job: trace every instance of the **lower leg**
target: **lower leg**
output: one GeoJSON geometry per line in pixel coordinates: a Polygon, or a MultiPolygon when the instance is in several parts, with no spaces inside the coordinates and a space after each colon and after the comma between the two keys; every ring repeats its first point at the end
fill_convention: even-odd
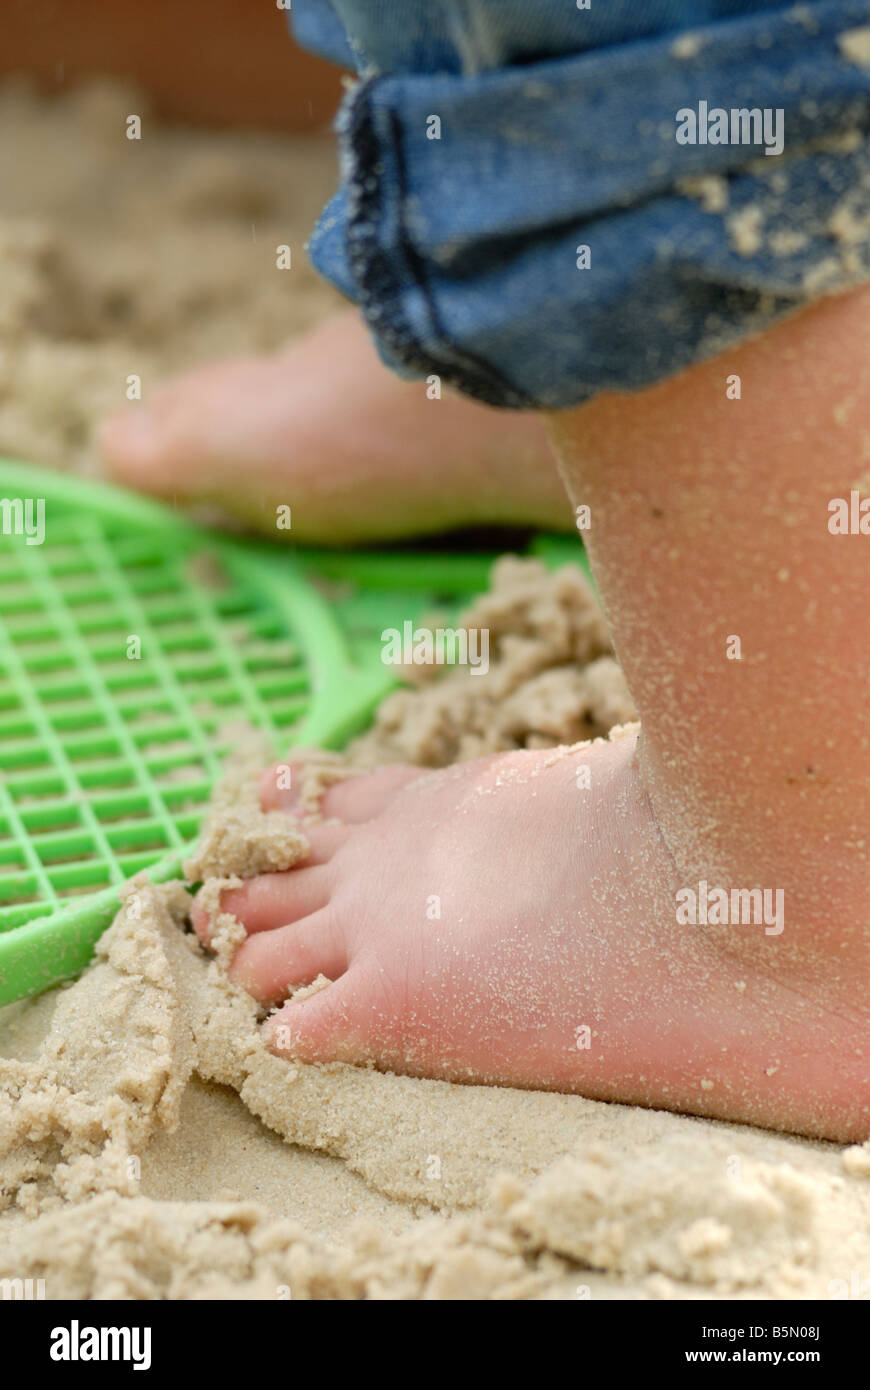
{"type": "Polygon", "coordinates": [[[830,534],[828,503],[849,493],[870,469],[870,288],[822,302],[754,341],[636,396],[602,396],[580,410],[553,417],[552,428],[573,500],[591,507],[590,552],[620,657],[644,726],[640,754],[646,787],[680,879],[785,889],[786,928],[779,937],[731,933],[731,946],[767,958],[772,970],[804,970],[811,959],[820,962],[827,983],[867,1009],[870,978],[870,699],[870,536],[830,534]],[[737,376],[741,398],[726,397],[726,384],[737,376]]]}

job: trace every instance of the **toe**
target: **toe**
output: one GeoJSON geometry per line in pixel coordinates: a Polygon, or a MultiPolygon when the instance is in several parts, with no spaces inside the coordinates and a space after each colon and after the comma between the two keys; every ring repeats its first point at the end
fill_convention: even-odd
{"type": "MultiPolygon", "coordinates": [[[[334,817],[348,824],[362,823],[371,819],[384,810],[399,790],[422,775],[426,770],[411,765],[398,764],[387,766],[366,774],[351,776],[326,788],[320,800],[320,812],[325,817],[334,817]]],[[[304,764],[296,764],[288,764],[279,764],[264,773],[260,783],[261,803],[265,810],[281,809],[293,814],[297,812],[304,764]]]]}
{"type": "Polygon", "coordinates": [[[358,1061],[367,1060],[368,1052],[365,1041],[367,1019],[372,1011],[373,991],[371,978],[360,964],[327,987],[296,1003],[289,1001],[262,1026],[269,1049],[279,1055],[312,1062],[337,1060],[358,1061]]]}
{"type": "MultiPolygon", "coordinates": [[[[241,515],[270,509],[261,494],[270,477],[270,457],[262,421],[286,395],[286,370],[277,358],[250,358],[201,366],[156,389],[146,403],[129,405],[105,420],[98,431],[98,444],[106,469],[120,482],[155,495],[223,502],[241,515]],[[246,470],[247,482],[261,485],[239,489],[240,470],[246,470]]],[[[274,533],[274,509],[269,522],[274,533]]]]}
{"type": "Polygon", "coordinates": [[[365,775],[355,776],[328,788],[323,799],[323,813],[349,824],[362,823],[372,819],[385,809],[402,788],[423,775],[424,769],[409,765],[398,764],[383,767],[365,775]]]}
{"type": "Polygon", "coordinates": [[[347,969],[347,953],[344,939],[328,910],[322,910],[289,926],[251,937],[241,945],[232,963],[229,975],[261,1002],[272,1002],[285,998],[291,988],[309,984],[321,974],[334,981],[347,969]]]}
{"type": "Polygon", "coordinates": [[[309,851],[305,861],[306,865],[318,866],[326,864],[353,833],[352,827],[335,820],[304,826],[304,833],[309,845],[309,851]]]}
{"type": "MultiPolygon", "coordinates": [[[[220,909],[233,915],[242,923],[249,935],[271,931],[294,922],[325,906],[328,902],[332,877],[324,865],[253,877],[238,888],[225,890],[220,896],[220,909]]],[[[208,945],[211,932],[211,923],[200,893],[194,903],[191,916],[193,926],[202,941],[208,945]]]]}
{"type": "Polygon", "coordinates": [[[197,466],[198,449],[194,450],[186,408],[192,395],[198,402],[200,394],[196,376],[186,376],[179,382],[157,390],[148,404],[132,404],[115,412],[102,422],[97,433],[98,448],[109,473],[121,482],[159,496],[195,497],[200,490],[198,482],[201,470],[197,466]],[[186,443],[188,447],[187,465],[182,468],[180,455],[186,443]]]}
{"type": "Polygon", "coordinates": [[[304,764],[297,762],[275,764],[265,769],[260,777],[259,788],[261,806],[264,811],[281,810],[292,812],[298,808],[304,764]]]}

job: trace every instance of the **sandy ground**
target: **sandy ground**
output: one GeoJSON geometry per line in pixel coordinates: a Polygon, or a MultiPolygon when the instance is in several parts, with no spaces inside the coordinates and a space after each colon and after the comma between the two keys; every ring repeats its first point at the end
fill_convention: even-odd
{"type": "MultiPolygon", "coordinates": [[[[81,981],[0,1011],[0,1278],[45,1278],[47,1297],[474,1298],[826,1298],[858,1293],[870,1275],[870,1147],[848,1149],[732,1126],[559,1095],[418,1081],[346,1066],[291,1066],[265,1052],[254,1002],[229,984],[222,969],[235,936],[227,921],[217,957],[207,956],[184,928],[185,890],[135,887],[81,981]]],[[[336,301],[305,266],[301,243],[333,179],[324,141],[218,136],[149,129],[140,97],[101,85],[53,106],[36,101],[17,83],[0,90],[0,451],[84,472],[96,471],[90,433],[101,411],[121,400],[128,372],[148,382],[209,356],[274,347],[311,323],[336,301]],[[261,267],[281,241],[300,248],[283,292],[261,267]],[[128,112],[144,113],[149,137],[131,148],[121,131],[128,112]]],[[[500,657],[473,688],[439,687],[392,697],[358,758],[411,757],[435,765],[493,747],[538,746],[602,734],[632,713],[599,618],[576,574],[549,579],[508,568],[501,570],[485,621],[500,628],[500,657]]],[[[285,821],[260,814],[243,760],[191,875],[291,865],[303,848],[285,821]]]]}
{"type": "MultiPolygon", "coordinates": [[[[822,1299],[863,1287],[870,1264],[870,1145],[841,1148],[749,1129],[556,1094],[418,1080],[351,1066],[291,1064],[266,1052],[257,1005],[224,974],[244,929],[218,907],[220,889],[259,872],[289,868],[305,856],[306,841],[287,815],[258,808],[258,775],[267,753],[241,743],[186,874],[211,894],[215,955],[205,953],[185,924],[190,899],[180,883],[161,890],[133,881],[122,911],[99,945],[97,960],[77,983],[0,1013],[0,1278],[45,1279],[46,1297],[525,1299],[756,1297],[822,1299]]],[[[433,765],[495,747],[563,745],[582,735],[619,734],[633,710],[594,598],[573,566],[550,575],[534,563],[503,559],[467,621],[491,630],[491,669],[481,677],[462,667],[391,697],[343,763],[335,754],[312,762],[303,800],[314,806],[318,784],[396,753],[433,765]]]]}
{"type": "Polygon", "coordinates": [[[278,348],[343,301],[312,270],[303,249],[318,214],[335,186],[334,143],[330,137],[221,134],[159,126],[151,121],[143,95],[113,83],[92,83],[66,98],[49,102],[34,96],[22,78],[0,85],[0,454],[89,473],[99,471],[92,443],[94,425],[105,412],[124,403],[128,375],[140,376],[143,399],[158,381],[205,360],[278,348]],[[293,268],[279,274],[274,268],[277,246],[290,245],[293,268]],[[125,121],[131,112],[142,117],[142,140],[127,140],[125,121]]]}

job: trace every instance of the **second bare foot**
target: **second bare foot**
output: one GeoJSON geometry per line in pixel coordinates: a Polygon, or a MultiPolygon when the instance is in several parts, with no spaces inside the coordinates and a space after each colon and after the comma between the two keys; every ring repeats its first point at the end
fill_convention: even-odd
{"type": "Polygon", "coordinates": [[[429,399],[426,383],[401,381],[382,366],[359,315],[351,311],[329,320],[281,355],[214,364],[196,369],[157,390],[147,403],[126,407],[103,424],[100,443],[107,467],[117,481],[160,497],[217,503],[227,512],[268,533],[276,534],[276,506],[291,506],[293,540],[339,544],[435,533],[465,526],[528,526],[570,530],[573,518],[539,414],[494,410],[446,390],[440,399],[429,399]]]}

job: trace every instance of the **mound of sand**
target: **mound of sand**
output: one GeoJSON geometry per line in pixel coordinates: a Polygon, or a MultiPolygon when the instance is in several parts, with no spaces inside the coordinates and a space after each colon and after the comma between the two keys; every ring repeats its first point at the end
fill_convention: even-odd
{"type": "MultiPolygon", "coordinates": [[[[181,883],[157,888],[135,880],[92,965],[78,982],[0,1014],[0,1278],[44,1278],[47,1298],[452,1298],[497,1299],[757,1297],[824,1298],[870,1271],[870,1146],[846,1149],[727,1125],[561,1095],[418,1080],[351,1066],[290,1064],[266,1052],[256,1002],[226,978],[225,966],[244,930],[227,914],[218,915],[214,956],[205,953],[185,925],[190,899],[181,883]]],[[[492,588],[466,619],[493,625],[493,661],[486,677],[459,670],[391,699],[347,757],[310,762],[311,788],[396,752],[429,766],[494,747],[539,746],[602,731],[633,713],[595,602],[577,570],[549,576],[532,562],[501,561],[492,588]]],[[[205,880],[215,901],[223,884],[260,871],[292,867],[307,852],[304,838],[281,813],[259,810],[256,777],[265,754],[255,744],[238,752],[187,872],[191,882],[205,880]]]]}
{"type": "MultiPolygon", "coordinates": [[[[93,965],[76,984],[0,1011],[0,1278],[45,1278],[47,1298],[571,1298],[826,1297],[870,1276],[870,1152],[567,1096],[421,1081],[344,1066],[292,1066],[267,1054],[260,1039],[256,1006],[222,972],[235,936],[231,921],[213,960],[183,928],[188,899],[180,885],[160,892],[134,884],[93,965]]],[[[123,401],[127,375],[140,374],[145,394],[158,379],[210,357],[270,349],[305,329],[338,302],[307,266],[301,247],[334,183],[332,141],[168,130],[151,121],[141,93],[100,83],[50,103],[12,82],[0,85],[0,274],[0,452],[87,473],[97,471],[91,437],[100,414],[123,401]],[[293,271],[283,276],[262,274],[279,243],[293,246],[293,271]],[[143,117],[143,140],[127,142],[124,123],[131,112],[143,117]]],[[[494,586],[468,620],[491,631],[496,653],[487,677],[455,676],[391,697],[353,753],[353,767],[396,758],[433,766],[507,747],[540,747],[597,736],[634,715],[599,614],[571,570],[551,580],[503,562],[494,586]]],[[[191,873],[216,878],[293,864],[305,848],[281,817],[260,815],[245,759],[230,777],[191,873]]],[[[346,759],[312,763],[312,789],[350,770],[346,759]]]]}

